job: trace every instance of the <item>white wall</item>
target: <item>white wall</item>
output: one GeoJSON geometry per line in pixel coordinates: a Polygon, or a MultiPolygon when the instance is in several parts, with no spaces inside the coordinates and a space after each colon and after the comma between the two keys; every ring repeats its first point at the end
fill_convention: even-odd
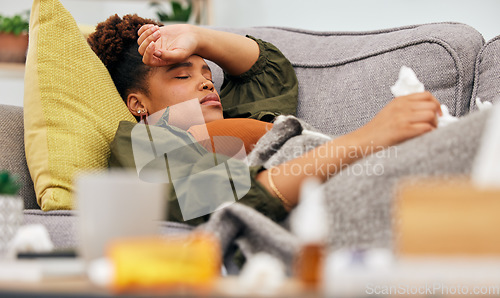
{"type": "Polygon", "coordinates": [[[214,0],[215,6],[215,18],[217,25],[230,26],[235,25],[240,26],[271,25],[295,27],[317,30],[337,31],[368,30],[406,25],[432,22],[451,21],[466,23],[474,27],[488,39],[500,34],[500,19],[497,15],[500,11],[500,0],[494,0],[356,0],[305,0],[214,0]]]}
{"type": "Polygon", "coordinates": [[[24,86],[24,69],[19,67],[8,67],[6,68],[0,68],[0,90],[2,90],[2,94],[0,97],[0,103],[3,104],[18,106],[23,106],[24,86]]]}
{"type": "MultiPolygon", "coordinates": [[[[477,29],[488,40],[500,34],[500,0],[340,0],[213,0],[214,25],[221,27],[274,26],[282,26],[324,31],[361,31],[432,22],[452,21],[466,23],[477,29]]],[[[115,13],[121,15],[129,13],[136,13],[142,16],[151,18],[155,16],[154,11],[148,6],[149,1],[131,0],[60,0],[70,12],[78,23],[94,25],[115,13]]],[[[22,73],[13,73],[2,69],[0,73],[0,87],[7,92],[2,98],[8,98],[10,102],[1,102],[16,105],[22,105],[23,84],[22,73]]],[[[0,13],[9,15],[23,11],[31,8],[32,0],[0,0],[0,13]]]]}
{"type": "MultiPolygon", "coordinates": [[[[295,27],[316,30],[334,31],[369,30],[421,23],[447,21],[455,21],[465,23],[474,27],[488,39],[500,34],[500,0],[494,0],[319,0],[212,0],[214,5],[214,25],[226,27],[265,26],[269,25],[295,27]]],[[[105,19],[112,14],[137,13],[145,17],[154,17],[154,12],[148,7],[148,1],[132,0],[60,0],[73,15],[78,22],[88,24],[94,24],[105,19]]],[[[32,0],[0,0],[0,12],[8,14],[18,12],[31,7],[32,0]]]]}

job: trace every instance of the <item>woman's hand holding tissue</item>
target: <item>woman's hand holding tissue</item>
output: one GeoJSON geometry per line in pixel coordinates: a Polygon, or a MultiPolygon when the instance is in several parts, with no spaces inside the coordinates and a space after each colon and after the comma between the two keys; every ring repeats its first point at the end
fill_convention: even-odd
{"type": "Polygon", "coordinates": [[[360,132],[373,137],[372,141],[375,146],[389,147],[436,129],[438,124],[437,115],[442,115],[440,104],[436,98],[429,92],[422,92],[398,97],[394,99],[387,105],[366,125],[359,129],[360,132]]]}

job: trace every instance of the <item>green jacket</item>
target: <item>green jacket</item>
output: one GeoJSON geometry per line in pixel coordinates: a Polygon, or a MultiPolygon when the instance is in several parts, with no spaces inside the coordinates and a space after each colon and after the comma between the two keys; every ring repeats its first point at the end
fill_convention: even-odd
{"type": "MultiPolygon", "coordinates": [[[[166,175],[155,175],[156,183],[164,183],[168,188],[169,197],[168,201],[167,220],[197,225],[209,220],[209,210],[214,210],[222,203],[229,200],[252,207],[277,222],[285,218],[287,213],[280,200],[269,194],[254,178],[263,167],[248,167],[243,163],[225,156],[215,155],[198,144],[188,133],[172,126],[166,128],[140,125],[126,121],[121,121],[111,146],[111,153],[108,165],[113,168],[139,168],[140,177],[147,180],[147,170],[156,170],[166,175]],[[205,200],[207,196],[212,197],[229,191],[234,196],[216,201],[205,200]],[[196,191],[193,185],[199,186],[200,182],[207,184],[201,187],[202,191],[196,191]],[[193,214],[206,214],[201,216],[193,217],[193,214]],[[244,179],[249,175],[250,180],[244,179]],[[207,177],[204,173],[211,173],[207,177]],[[245,191],[238,193],[238,189],[245,191]]],[[[296,114],[298,90],[298,82],[291,64],[276,47],[269,43],[254,38],[260,46],[260,56],[250,70],[239,76],[232,76],[225,74],[220,94],[225,118],[252,118],[264,121],[272,121],[277,114],[296,114]]]]}

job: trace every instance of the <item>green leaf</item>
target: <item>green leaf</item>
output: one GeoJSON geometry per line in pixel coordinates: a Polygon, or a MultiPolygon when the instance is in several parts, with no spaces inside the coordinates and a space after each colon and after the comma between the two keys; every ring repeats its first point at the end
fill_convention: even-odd
{"type": "Polygon", "coordinates": [[[189,21],[190,16],[191,16],[192,7],[190,4],[189,7],[185,10],[184,11],[185,15],[184,18],[186,22],[189,21]]]}
{"type": "Polygon", "coordinates": [[[170,20],[170,16],[169,18],[168,14],[160,12],[157,12],[157,15],[160,21],[165,22],[171,21],[170,20]]]}
{"type": "Polygon", "coordinates": [[[17,35],[18,35],[29,30],[29,10],[22,13],[23,14],[18,14],[12,17],[10,17],[0,16],[0,32],[7,33],[13,33],[17,35]]]}
{"type": "Polygon", "coordinates": [[[9,173],[6,171],[2,171],[0,174],[0,185],[2,185],[8,182],[9,178],[9,173]]]}
{"type": "Polygon", "coordinates": [[[0,172],[0,194],[16,195],[18,192],[21,186],[19,182],[18,181],[18,177],[14,175],[10,175],[9,171],[5,171],[0,172]]]}
{"type": "Polygon", "coordinates": [[[168,12],[164,10],[162,5],[155,1],[150,3],[150,6],[155,8],[157,16],[161,22],[166,22],[172,21],[183,22],[187,22],[191,14],[192,8],[191,0],[186,2],[189,4],[186,8],[182,4],[182,2],[173,0],[170,3],[170,9],[168,12]]]}
{"type": "Polygon", "coordinates": [[[174,18],[178,19],[181,15],[182,15],[183,11],[182,5],[180,3],[173,1],[171,2],[174,18]]]}

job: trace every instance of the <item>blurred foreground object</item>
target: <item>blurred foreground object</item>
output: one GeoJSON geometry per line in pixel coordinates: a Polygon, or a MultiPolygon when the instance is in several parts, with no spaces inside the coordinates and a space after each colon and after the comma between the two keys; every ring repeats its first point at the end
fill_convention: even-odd
{"type": "Polygon", "coordinates": [[[77,200],[76,204],[79,214],[77,228],[79,240],[78,250],[82,258],[87,262],[104,256],[107,243],[114,239],[155,235],[159,235],[159,222],[164,220],[166,209],[165,184],[149,183],[141,180],[135,172],[124,170],[114,170],[103,172],[90,172],[81,174],[76,178],[77,200]]]}
{"type": "Polygon", "coordinates": [[[239,295],[253,295],[257,296],[268,295],[277,295],[283,286],[286,279],[285,266],[279,259],[267,253],[259,252],[247,260],[238,278],[238,287],[234,288],[240,292],[232,294],[239,295]]]}
{"type": "MultiPolygon", "coordinates": [[[[474,183],[480,187],[485,188],[500,188],[500,130],[498,129],[500,126],[500,106],[496,106],[492,107],[493,111],[489,117],[482,136],[479,150],[475,158],[472,170],[472,174],[471,176],[474,183]]],[[[475,101],[479,108],[482,105],[491,106],[484,102],[479,105],[480,100],[475,101]]]]}
{"type": "Polygon", "coordinates": [[[314,290],[318,288],[323,281],[322,273],[326,247],[325,244],[329,234],[325,202],[322,189],[319,180],[313,178],[309,178],[303,182],[301,187],[300,200],[291,217],[291,230],[298,238],[301,244],[301,248],[297,254],[294,266],[295,276],[306,287],[314,290]]]}
{"type": "Polygon", "coordinates": [[[37,252],[40,253],[49,252],[54,249],[54,245],[46,228],[46,227],[41,224],[32,224],[20,226],[17,232],[12,240],[9,253],[11,259],[15,257],[19,253],[27,253],[31,252],[33,253],[37,252]]]}
{"type": "Polygon", "coordinates": [[[402,185],[398,200],[395,205],[395,236],[396,252],[400,255],[456,255],[484,256],[500,255],[500,217],[497,216],[500,209],[500,189],[480,189],[467,180],[435,180],[425,180],[409,185],[402,185]]]}
{"type": "Polygon", "coordinates": [[[111,286],[113,290],[119,292],[149,289],[172,289],[180,287],[188,287],[202,290],[211,288],[214,281],[220,276],[221,268],[221,251],[218,243],[211,235],[203,233],[193,233],[188,235],[163,237],[141,237],[118,239],[111,242],[107,250],[107,255],[114,268],[114,275],[111,286]]]}
{"type": "Polygon", "coordinates": [[[12,254],[9,255],[9,251],[12,251],[12,241],[16,234],[18,229],[22,225],[23,219],[23,215],[24,203],[22,199],[18,194],[19,190],[21,186],[17,177],[13,175],[7,170],[2,170],[0,173],[0,259],[12,257],[12,254]]]}

